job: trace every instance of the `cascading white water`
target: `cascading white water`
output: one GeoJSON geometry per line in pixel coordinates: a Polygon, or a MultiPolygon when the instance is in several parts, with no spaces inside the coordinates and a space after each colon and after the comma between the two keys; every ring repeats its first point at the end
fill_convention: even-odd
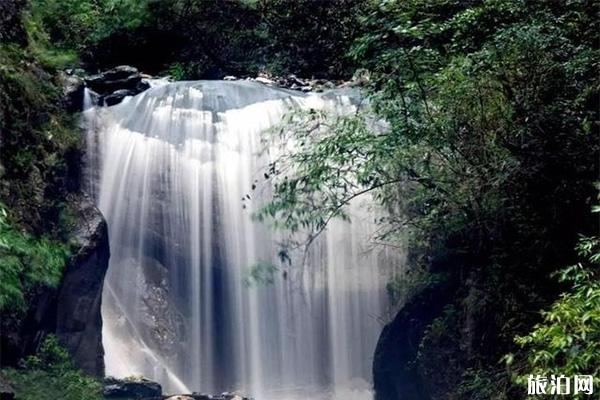
{"type": "Polygon", "coordinates": [[[386,305],[385,286],[394,257],[368,243],[373,231],[373,216],[367,207],[357,202],[349,210],[353,222],[334,222],[312,246],[303,267],[291,267],[289,274],[275,274],[274,283],[247,285],[243,281],[251,265],[276,259],[277,245],[267,226],[251,221],[252,211],[261,201],[241,202],[268,161],[261,155],[260,133],[278,123],[290,110],[312,108],[344,109],[353,107],[348,97],[340,95],[307,95],[250,82],[197,81],[160,85],[110,108],[92,107],[84,112],[87,129],[90,190],[108,221],[111,256],[102,305],[106,369],[108,375],[121,376],[141,375],[161,382],[168,392],[217,392],[239,390],[261,400],[295,398],[369,398],[372,356],[386,305]]]}

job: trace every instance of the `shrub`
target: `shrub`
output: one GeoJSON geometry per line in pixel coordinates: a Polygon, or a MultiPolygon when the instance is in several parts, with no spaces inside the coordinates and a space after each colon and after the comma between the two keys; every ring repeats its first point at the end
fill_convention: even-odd
{"type": "MultiPolygon", "coordinates": [[[[572,289],[564,294],[546,311],[542,312],[543,321],[535,326],[529,334],[516,337],[515,342],[527,352],[525,362],[517,368],[516,382],[523,384],[527,382],[529,374],[545,376],[560,375],[571,377],[575,375],[591,375],[595,377],[595,387],[600,383],[600,280],[598,276],[598,266],[600,262],[600,237],[582,238],[577,248],[580,255],[585,257],[586,261],[563,269],[557,275],[560,281],[572,284],[572,289]]],[[[504,358],[510,365],[515,358],[512,354],[504,358]]]]}
{"type": "Polygon", "coordinates": [[[49,335],[45,339],[37,355],[28,357],[23,363],[23,369],[6,369],[1,372],[8,380],[14,388],[17,400],[61,399],[66,400],[92,400],[101,399],[100,393],[101,385],[97,380],[85,375],[74,367],[66,350],[60,345],[55,335],[49,335]]]}

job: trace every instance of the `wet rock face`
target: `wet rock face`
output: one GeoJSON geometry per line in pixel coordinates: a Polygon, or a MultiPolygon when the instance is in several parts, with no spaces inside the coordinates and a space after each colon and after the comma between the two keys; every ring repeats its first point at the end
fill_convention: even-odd
{"type": "Polygon", "coordinates": [[[170,294],[168,271],[166,267],[155,260],[147,257],[143,259],[144,271],[141,281],[143,295],[141,299],[141,305],[138,317],[138,322],[142,327],[141,334],[145,342],[152,343],[161,350],[163,354],[171,354],[175,357],[186,349],[182,346],[186,339],[185,317],[177,310],[170,294]]]}
{"type": "Polygon", "coordinates": [[[56,334],[61,342],[69,351],[76,366],[88,373],[95,376],[102,376],[104,372],[104,353],[102,343],[102,335],[101,300],[104,277],[107,270],[110,253],[109,249],[107,225],[102,215],[88,199],[83,199],[76,204],[78,220],[73,237],[77,249],[73,254],[66,270],[57,295],[56,316],[56,334]]]}
{"type": "Polygon", "coordinates": [[[69,69],[69,70],[59,72],[58,77],[59,83],[61,84],[63,91],[63,103],[65,111],[72,113],[81,111],[84,97],[84,89],[85,85],[84,80],[81,75],[77,73],[73,70],[69,69]]]}
{"type": "Polygon", "coordinates": [[[393,321],[384,327],[377,344],[373,362],[373,375],[376,400],[427,400],[431,398],[428,388],[428,383],[423,375],[417,358],[420,344],[425,334],[427,326],[442,312],[444,306],[449,300],[453,292],[453,286],[449,283],[427,287],[407,301],[397,314],[393,321]]]}
{"type": "Polygon", "coordinates": [[[137,399],[162,398],[162,388],[160,384],[143,378],[137,379],[117,379],[110,377],[104,379],[102,395],[107,399],[137,399]]]}
{"type": "Polygon", "coordinates": [[[114,105],[119,103],[127,96],[133,96],[146,90],[150,87],[148,83],[144,81],[141,73],[136,68],[129,66],[119,66],[96,75],[89,76],[85,78],[85,84],[89,89],[98,94],[100,104],[104,104],[108,106],[114,105]]]}

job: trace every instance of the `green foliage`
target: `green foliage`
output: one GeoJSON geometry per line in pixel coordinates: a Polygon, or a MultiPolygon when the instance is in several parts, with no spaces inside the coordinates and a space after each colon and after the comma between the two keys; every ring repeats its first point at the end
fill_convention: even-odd
{"type": "Polygon", "coordinates": [[[49,233],[56,230],[60,211],[69,185],[74,185],[70,174],[79,160],[80,136],[74,126],[74,118],[65,114],[61,107],[61,93],[49,72],[41,67],[33,51],[16,44],[1,44],[0,49],[0,128],[2,132],[0,166],[0,198],[10,207],[13,219],[33,233],[49,233]]]}
{"type": "Polygon", "coordinates": [[[101,387],[100,383],[94,379],[85,375],[74,367],[66,350],[58,344],[58,340],[54,335],[49,335],[45,339],[37,355],[28,357],[25,361],[23,369],[5,369],[1,371],[15,390],[17,400],[62,399],[69,400],[90,400],[101,399],[100,391],[101,387]]]}
{"type": "Polygon", "coordinates": [[[267,138],[269,147],[278,146],[282,155],[270,164],[268,174],[273,183],[276,194],[272,201],[259,210],[254,216],[258,221],[271,220],[276,227],[295,233],[308,230],[312,231],[309,241],[324,229],[328,222],[335,217],[346,218],[343,206],[347,204],[365,185],[373,184],[371,170],[377,168],[378,159],[374,157],[368,159],[364,156],[380,145],[367,128],[361,116],[351,117],[332,117],[323,112],[312,110],[288,115],[282,125],[267,138]],[[289,143],[295,144],[290,151],[289,143]],[[341,170],[347,174],[342,176],[341,170]]]}
{"type": "MultiPolygon", "coordinates": [[[[552,374],[569,376],[580,375],[594,375],[596,387],[600,382],[600,278],[597,273],[600,262],[600,237],[587,237],[580,240],[577,250],[587,261],[563,269],[556,274],[561,282],[570,284],[571,288],[546,311],[542,312],[543,321],[535,326],[529,334],[516,337],[515,342],[525,350],[526,362],[516,368],[518,383],[526,385],[528,374],[548,376],[552,374]]],[[[515,356],[510,354],[505,359],[509,365],[513,364],[515,356]]]]}
{"type": "MultiPolygon", "coordinates": [[[[2,343],[7,345],[7,355],[23,328],[23,319],[30,310],[30,302],[38,299],[38,294],[48,287],[56,287],[60,282],[69,254],[66,234],[67,228],[62,226],[68,220],[65,205],[68,193],[78,189],[77,174],[74,170],[79,167],[79,145],[81,137],[74,127],[75,117],[66,115],[62,108],[62,92],[55,80],[56,69],[71,63],[68,51],[56,50],[42,27],[25,11],[20,8],[15,11],[14,19],[20,21],[22,36],[14,36],[0,44],[0,302],[2,343]]],[[[47,398],[39,393],[33,398],[47,398]]],[[[32,382],[38,379],[30,374],[32,382]]]]}
{"type": "Polygon", "coordinates": [[[500,374],[496,373],[496,374],[476,369],[467,369],[463,375],[462,380],[463,383],[459,386],[457,394],[461,398],[472,400],[508,400],[511,398],[506,395],[507,386],[502,384],[504,377],[500,374]]]}
{"type": "Polygon", "coordinates": [[[272,285],[275,281],[275,276],[279,269],[274,265],[270,262],[266,261],[260,261],[245,269],[242,280],[244,285],[248,287],[255,285],[272,285]]]}
{"type": "Polygon", "coordinates": [[[561,265],[573,262],[577,232],[597,232],[598,220],[590,220],[587,213],[595,194],[593,184],[599,168],[598,115],[598,21],[595,8],[589,1],[551,2],[526,2],[518,0],[494,0],[481,2],[408,0],[404,1],[374,1],[361,16],[361,36],[354,42],[350,54],[363,69],[371,108],[349,116],[329,115],[313,111],[290,116],[285,125],[267,138],[269,145],[279,148],[266,176],[274,185],[274,200],[258,211],[255,217],[292,232],[292,245],[308,245],[333,218],[345,218],[344,206],[354,198],[369,193],[389,214],[380,221],[382,238],[395,241],[409,231],[411,263],[446,272],[451,281],[461,282],[452,303],[459,317],[438,319],[428,335],[428,358],[439,357],[448,368],[432,376],[446,397],[463,395],[499,376],[503,387],[510,386],[510,377],[496,363],[514,343],[511,338],[529,328],[528,313],[541,307],[556,295],[548,275],[561,265]],[[297,240],[298,233],[307,233],[306,240],[297,240]],[[464,329],[475,337],[463,338],[464,329]],[[434,337],[432,331],[449,333],[434,337]],[[473,351],[464,357],[464,347],[473,351]]]}
{"type": "Polygon", "coordinates": [[[179,63],[175,63],[171,65],[167,69],[166,73],[172,80],[179,81],[184,79],[186,75],[185,68],[183,64],[179,63]]]}
{"type": "Polygon", "coordinates": [[[82,51],[91,45],[121,29],[134,29],[146,22],[149,17],[148,10],[148,1],[130,0],[32,0],[28,18],[29,32],[34,27],[34,32],[43,40],[56,46],[61,49],[82,51]]]}
{"type": "MultiPolygon", "coordinates": [[[[593,193],[593,182],[598,164],[597,124],[590,124],[597,116],[592,104],[599,94],[593,59],[599,55],[591,39],[577,34],[590,31],[592,9],[587,2],[575,2],[569,7],[554,7],[532,4],[527,8],[519,1],[491,1],[476,5],[457,1],[377,2],[363,20],[365,34],[354,44],[351,54],[368,69],[371,110],[390,125],[378,130],[366,115],[332,116],[311,112],[290,117],[269,143],[280,147],[279,157],[270,167],[269,175],[276,185],[274,200],[257,213],[257,219],[272,219],[275,226],[293,231],[309,231],[309,239],[320,232],[331,218],[344,217],[343,207],[353,198],[369,191],[392,214],[386,221],[388,235],[411,229],[412,248],[435,254],[451,243],[452,250],[490,259],[490,266],[503,265],[536,271],[542,264],[539,258],[530,262],[514,257],[511,246],[521,246],[523,252],[536,255],[541,247],[554,255],[568,256],[570,251],[560,239],[579,230],[574,218],[557,219],[552,228],[539,231],[560,210],[570,208],[574,202],[585,207],[593,193]],[[569,21],[568,25],[557,25],[557,21],[569,21]],[[548,249],[550,240],[556,248],[548,249]]],[[[577,222],[587,221],[583,211],[576,215],[577,222]]]]}
{"type": "Polygon", "coordinates": [[[76,51],[72,49],[59,49],[52,43],[48,33],[42,25],[40,21],[35,19],[30,13],[26,13],[23,18],[28,41],[28,47],[33,56],[44,66],[51,69],[62,69],[75,66],[79,60],[76,51]]]}
{"type": "Polygon", "coordinates": [[[319,1],[315,0],[235,0],[231,1],[197,0],[31,0],[26,22],[30,45],[39,59],[47,65],[59,68],[75,63],[78,54],[82,59],[103,68],[117,64],[132,63],[154,72],[176,73],[177,79],[215,78],[229,74],[242,75],[266,72],[277,74],[294,73],[305,76],[350,77],[353,64],[346,54],[352,42],[361,31],[358,19],[365,7],[365,2],[354,0],[319,1]],[[178,71],[172,70],[173,66],[182,66],[178,71]]]}
{"type": "Polygon", "coordinates": [[[356,20],[365,2],[354,0],[319,1],[315,0],[251,0],[218,1],[214,0],[31,0],[30,25],[39,28],[38,42],[51,42],[59,51],[76,50],[82,59],[102,68],[130,62],[155,73],[175,73],[177,79],[215,78],[230,74],[245,75],[267,72],[277,74],[294,73],[305,76],[349,77],[352,72],[352,63],[346,54],[360,27],[356,20]]]}
{"type": "Polygon", "coordinates": [[[21,308],[25,306],[26,292],[38,285],[56,287],[60,282],[69,252],[65,244],[42,237],[37,238],[17,229],[9,224],[6,207],[0,203],[0,310],[5,310],[12,307],[21,308]]]}

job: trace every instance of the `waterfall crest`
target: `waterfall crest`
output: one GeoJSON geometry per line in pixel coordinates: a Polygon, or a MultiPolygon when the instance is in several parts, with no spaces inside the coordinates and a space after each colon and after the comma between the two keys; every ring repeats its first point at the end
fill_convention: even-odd
{"type": "Polygon", "coordinates": [[[102,311],[104,324],[103,332],[107,374],[119,377],[141,375],[160,382],[168,392],[219,392],[238,390],[261,400],[296,398],[342,398],[345,391],[354,391],[347,398],[369,397],[372,356],[382,325],[379,319],[386,307],[385,286],[391,266],[399,258],[369,244],[373,231],[373,216],[364,204],[355,203],[348,210],[353,222],[334,222],[311,248],[304,268],[291,269],[290,275],[274,274],[274,283],[246,285],[244,279],[250,265],[277,259],[276,237],[267,227],[251,220],[252,209],[261,201],[242,202],[253,181],[262,175],[267,155],[261,155],[260,133],[280,122],[283,116],[294,109],[353,108],[350,98],[342,94],[317,95],[272,88],[253,82],[198,81],[162,84],[111,108],[86,107],[87,145],[89,189],[108,221],[111,250],[111,261],[104,288],[102,311]]]}

